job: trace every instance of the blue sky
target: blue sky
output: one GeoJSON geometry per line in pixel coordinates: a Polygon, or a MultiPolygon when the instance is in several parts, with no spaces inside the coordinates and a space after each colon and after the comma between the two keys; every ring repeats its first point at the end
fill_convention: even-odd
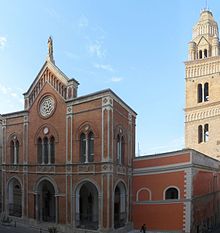
{"type": "MultiPolygon", "coordinates": [[[[184,62],[187,58],[187,44],[191,39],[193,25],[197,22],[201,9],[205,7],[205,0],[156,0],[152,1],[148,0],[74,0],[70,1],[46,0],[31,1],[25,0],[0,0],[0,113],[23,110],[23,93],[28,89],[46,59],[47,51],[47,38],[52,35],[54,43],[54,55],[57,66],[68,76],[76,79],[80,82],[79,95],[83,95],[103,89],[110,88],[115,92],[138,113],[136,130],[137,138],[137,147],[141,155],[164,152],[184,148],[184,95],[185,91],[184,74],[184,62]]],[[[208,4],[214,15],[216,21],[220,24],[220,4],[218,0],[210,0],[208,4]]]]}

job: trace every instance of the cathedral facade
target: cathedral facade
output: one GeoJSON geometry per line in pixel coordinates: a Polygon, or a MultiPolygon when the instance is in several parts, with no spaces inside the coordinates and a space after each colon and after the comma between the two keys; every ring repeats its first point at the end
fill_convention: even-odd
{"type": "Polygon", "coordinates": [[[109,89],[83,96],[77,96],[78,81],[68,78],[55,64],[53,56],[53,41],[49,37],[48,44],[48,56],[46,61],[31,86],[24,95],[24,111],[1,115],[2,179],[2,211],[8,215],[18,219],[22,219],[32,224],[45,223],[45,225],[55,224],[65,232],[80,231],[87,229],[101,232],[114,230],[131,228],[131,209],[132,159],[135,148],[135,123],[136,113],[121,99],[115,93],[109,89]]]}

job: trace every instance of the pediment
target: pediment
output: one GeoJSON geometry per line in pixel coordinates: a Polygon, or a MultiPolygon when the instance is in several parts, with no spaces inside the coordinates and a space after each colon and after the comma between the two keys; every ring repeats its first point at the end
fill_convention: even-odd
{"type": "Polygon", "coordinates": [[[210,45],[207,39],[203,36],[202,36],[198,43],[198,46],[205,46],[210,45]]]}
{"type": "Polygon", "coordinates": [[[33,104],[35,100],[38,96],[45,85],[49,84],[65,101],[66,99],[67,88],[70,83],[75,86],[77,87],[79,83],[74,79],[69,79],[55,64],[50,61],[47,60],[42,67],[35,79],[26,93],[24,93],[25,101],[25,109],[27,109],[33,104]]]}

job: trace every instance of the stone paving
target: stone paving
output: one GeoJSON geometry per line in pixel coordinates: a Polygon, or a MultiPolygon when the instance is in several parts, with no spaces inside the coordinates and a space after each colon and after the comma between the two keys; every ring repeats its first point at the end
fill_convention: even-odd
{"type": "MultiPolygon", "coordinates": [[[[0,225],[0,233],[40,233],[39,229],[35,229],[27,226],[23,226],[19,224],[16,224],[16,228],[14,224],[12,224],[7,226],[3,225],[0,225]]],[[[44,233],[46,232],[41,232],[44,233]]]]}

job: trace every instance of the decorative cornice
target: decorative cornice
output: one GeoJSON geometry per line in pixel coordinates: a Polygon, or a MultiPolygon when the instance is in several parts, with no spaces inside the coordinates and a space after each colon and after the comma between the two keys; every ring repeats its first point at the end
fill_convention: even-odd
{"type": "Polygon", "coordinates": [[[196,111],[196,112],[192,110],[198,110],[196,109],[191,109],[191,112],[190,113],[186,113],[185,118],[185,122],[190,122],[200,120],[206,119],[212,117],[219,116],[220,114],[220,106],[218,107],[213,108],[209,109],[205,108],[204,109],[203,111],[196,111]]]}

